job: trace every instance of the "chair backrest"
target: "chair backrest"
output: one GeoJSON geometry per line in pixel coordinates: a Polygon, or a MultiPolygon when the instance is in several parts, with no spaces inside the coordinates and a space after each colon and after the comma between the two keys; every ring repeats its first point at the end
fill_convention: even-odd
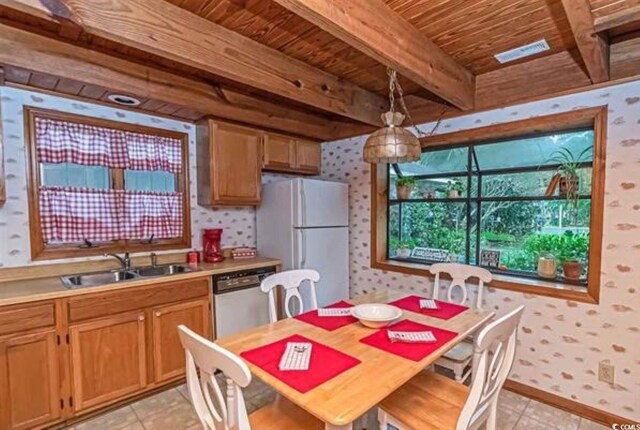
{"type": "Polygon", "coordinates": [[[478,289],[476,298],[475,309],[482,309],[484,284],[492,281],[492,274],[487,269],[469,265],[454,263],[437,263],[430,266],[429,270],[435,275],[433,298],[438,300],[440,291],[440,281],[442,273],[448,274],[452,279],[447,290],[447,301],[454,302],[453,292],[457,286],[461,289],[462,297],[458,303],[463,304],[469,296],[469,288],[466,282],[471,278],[478,278],[478,289]]]}
{"type": "Polygon", "coordinates": [[[288,318],[294,316],[291,309],[292,301],[295,297],[298,303],[300,313],[318,308],[316,294],[315,283],[319,281],[320,277],[319,273],[315,270],[309,269],[301,269],[280,272],[272,275],[264,279],[261,283],[261,290],[269,295],[269,311],[270,323],[277,322],[276,293],[275,287],[282,286],[285,292],[283,308],[288,318]],[[305,280],[309,282],[311,294],[311,309],[304,309],[303,301],[299,289],[301,285],[305,280]]]}
{"type": "Polygon", "coordinates": [[[465,430],[471,428],[476,428],[484,421],[488,419],[487,430],[495,430],[495,415],[499,393],[509,373],[515,358],[517,329],[524,310],[524,306],[520,306],[502,317],[491,323],[481,330],[475,341],[473,365],[473,376],[469,395],[457,423],[456,430],[465,430]]]}
{"type": "Polygon", "coordinates": [[[238,430],[251,430],[242,391],[251,381],[251,374],[246,364],[238,357],[203,337],[195,333],[184,325],[179,325],[178,329],[181,342],[185,349],[186,359],[186,376],[189,395],[193,406],[205,430],[227,430],[236,426],[238,430]],[[227,383],[226,399],[217,381],[215,375],[216,370],[222,371],[227,383]]]}

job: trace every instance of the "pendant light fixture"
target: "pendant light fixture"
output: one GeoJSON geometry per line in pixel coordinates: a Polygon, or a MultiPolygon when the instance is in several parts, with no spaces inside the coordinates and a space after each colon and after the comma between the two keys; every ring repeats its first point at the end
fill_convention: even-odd
{"type": "Polygon", "coordinates": [[[363,150],[363,157],[365,162],[376,164],[379,163],[393,163],[410,162],[419,160],[421,155],[421,145],[417,137],[408,130],[401,126],[405,118],[405,115],[395,111],[395,92],[398,91],[403,109],[408,116],[408,112],[404,102],[402,89],[399,84],[396,71],[389,68],[387,70],[389,78],[389,94],[390,110],[380,116],[385,127],[374,132],[368,137],[363,150]]]}

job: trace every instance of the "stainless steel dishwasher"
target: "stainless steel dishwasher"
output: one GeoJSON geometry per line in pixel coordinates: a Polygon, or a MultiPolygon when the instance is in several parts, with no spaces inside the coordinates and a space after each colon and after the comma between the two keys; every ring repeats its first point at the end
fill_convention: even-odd
{"type": "Polygon", "coordinates": [[[268,296],[260,290],[260,282],[266,277],[277,272],[274,266],[240,271],[216,275],[213,275],[214,311],[214,328],[217,338],[230,335],[240,331],[252,328],[269,323],[268,296]]]}

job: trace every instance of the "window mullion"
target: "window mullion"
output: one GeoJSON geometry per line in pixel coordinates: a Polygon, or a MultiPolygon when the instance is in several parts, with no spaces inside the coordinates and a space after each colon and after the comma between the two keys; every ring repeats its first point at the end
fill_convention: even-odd
{"type": "Polygon", "coordinates": [[[468,158],[467,163],[467,180],[466,205],[466,239],[465,260],[466,264],[470,264],[471,230],[471,198],[472,176],[472,169],[473,157],[472,150],[473,146],[469,145],[467,148],[467,154],[468,158]]]}

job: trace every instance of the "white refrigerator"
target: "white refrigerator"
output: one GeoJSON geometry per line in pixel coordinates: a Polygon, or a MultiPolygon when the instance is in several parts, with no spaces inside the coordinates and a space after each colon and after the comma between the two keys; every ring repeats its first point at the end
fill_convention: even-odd
{"type": "MultiPolygon", "coordinates": [[[[320,281],[316,286],[318,305],[322,307],[349,297],[349,229],[348,184],[310,179],[299,178],[263,185],[262,204],[257,211],[257,251],[262,255],[281,259],[283,263],[283,270],[298,269],[316,269],[320,275],[320,281]]],[[[308,286],[303,285],[301,292],[305,309],[309,309],[310,304],[308,286]]]]}

